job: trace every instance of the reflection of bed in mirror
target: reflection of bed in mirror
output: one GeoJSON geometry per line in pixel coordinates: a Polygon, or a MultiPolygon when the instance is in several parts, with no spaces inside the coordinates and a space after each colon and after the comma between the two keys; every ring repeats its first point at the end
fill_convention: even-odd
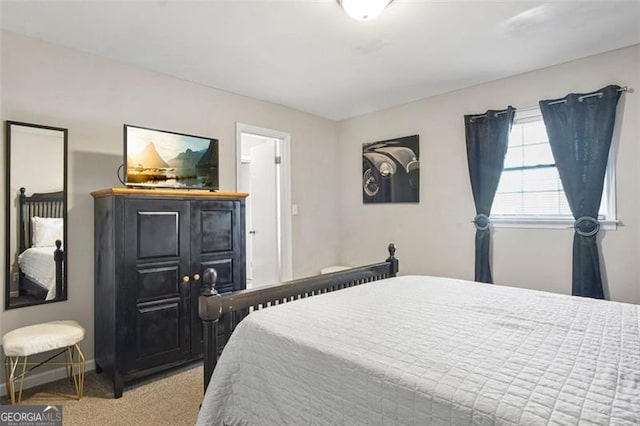
{"type": "Polygon", "coordinates": [[[19,250],[18,263],[20,271],[19,278],[19,290],[21,296],[28,296],[47,301],[56,299],[56,295],[62,294],[64,253],[63,245],[64,227],[64,197],[62,191],[47,193],[35,193],[30,196],[26,196],[26,188],[20,188],[19,203],[19,250]]]}

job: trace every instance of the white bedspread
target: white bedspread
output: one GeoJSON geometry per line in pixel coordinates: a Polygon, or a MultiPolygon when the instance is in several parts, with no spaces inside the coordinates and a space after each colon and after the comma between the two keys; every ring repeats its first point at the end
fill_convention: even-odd
{"type": "Polygon", "coordinates": [[[232,425],[517,425],[640,425],[640,306],[441,278],[405,276],[329,293],[252,313],[240,324],[222,354],[203,403],[197,424],[232,425]]]}
{"type": "Polygon", "coordinates": [[[18,263],[21,270],[26,275],[33,281],[35,281],[48,290],[46,300],[51,300],[55,299],[56,295],[55,277],[56,267],[54,259],[54,253],[57,247],[30,247],[18,256],[18,263]]]}

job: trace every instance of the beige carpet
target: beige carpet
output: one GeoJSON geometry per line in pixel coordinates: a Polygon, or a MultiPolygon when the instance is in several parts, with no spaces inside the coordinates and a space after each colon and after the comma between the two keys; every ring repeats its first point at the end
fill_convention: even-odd
{"type": "MultiPolygon", "coordinates": [[[[112,386],[104,374],[97,375],[94,371],[87,373],[85,378],[84,397],[79,401],[75,399],[75,390],[72,383],[65,379],[44,385],[38,386],[24,391],[22,405],[63,405],[63,425],[193,425],[196,420],[203,393],[203,370],[201,362],[193,365],[139,381],[125,388],[122,398],[113,399],[112,386]]],[[[7,404],[6,398],[1,402],[7,404]]]]}

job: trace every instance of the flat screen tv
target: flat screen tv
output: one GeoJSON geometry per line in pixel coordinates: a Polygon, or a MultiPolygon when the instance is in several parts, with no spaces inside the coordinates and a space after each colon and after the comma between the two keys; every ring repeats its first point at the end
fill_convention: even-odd
{"type": "Polygon", "coordinates": [[[193,189],[219,190],[218,155],[218,140],[209,138],[124,124],[124,162],[126,169],[125,185],[130,186],[193,189]]]}

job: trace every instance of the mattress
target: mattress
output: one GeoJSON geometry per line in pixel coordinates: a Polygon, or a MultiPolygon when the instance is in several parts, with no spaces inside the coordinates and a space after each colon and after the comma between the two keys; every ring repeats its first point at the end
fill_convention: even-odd
{"type": "Polygon", "coordinates": [[[54,253],[57,247],[32,247],[27,249],[18,256],[18,263],[21,271],[34,282],[41,285],[47,291],[46,300],[53,300],[56,296],[56,288],[55,284],[56,268],[54,257],[54,253]]]}
{"type": "Polygon", "coordinates": [[[420,276],[405,276],[370,283],[254,312],[240,323],[222,353],[203,402],[197,423],[217,425],[392,425],[640,425],[640,306],[451,279],[420,276]]]}

